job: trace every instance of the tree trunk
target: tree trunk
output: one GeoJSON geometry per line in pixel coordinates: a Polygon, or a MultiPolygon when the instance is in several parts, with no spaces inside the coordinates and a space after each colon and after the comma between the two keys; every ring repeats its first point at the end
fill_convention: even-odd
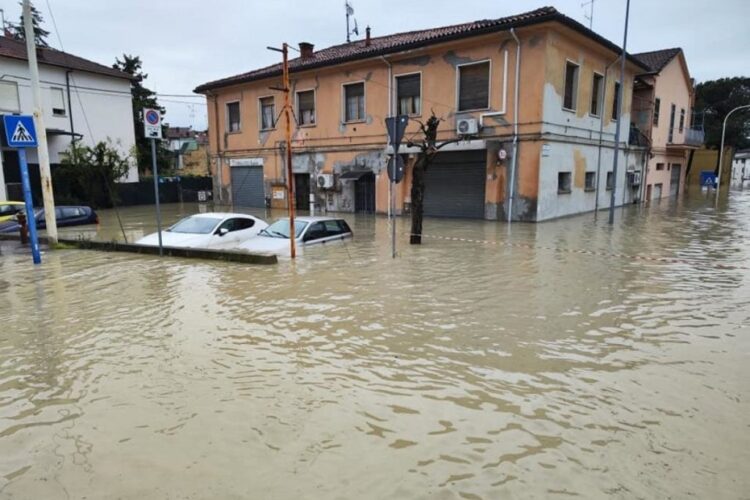
{"type": "Polygon", "coordinates": [[[424,178],[427,159],[425,154],[420,154],[417,159],[414,165],[412,174],[411,197],[411,221],[410,244],[421,244],[424,203],[424,178]]]}

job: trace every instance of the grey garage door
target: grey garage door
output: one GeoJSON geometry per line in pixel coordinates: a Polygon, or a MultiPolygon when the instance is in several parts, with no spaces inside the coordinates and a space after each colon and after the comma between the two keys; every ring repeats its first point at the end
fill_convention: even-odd
{"type": "Polygon", "coordinates": [[[476,218],[485,218],[485,194],[486,150],[460,152],[442,152],[437,154],[434,161],[428,168],[425,178],[425,189],[424,214],[430,216],[476,218]]]}
{"type": "Polygon", "coordinates": [[[265,200],[263,170],[263,166],[250,166],[246,167],[231,167],[232,196],[233,204],[237,206],[254,207],[265,207],[265,200]]]}
{"type": "Polygon", "coordinates": [[[670,196],[674,197],[679,194],[679,186],[681,174],[681,165],[677,164],[672,164],[671,168],[670,191],[670,196]]]}

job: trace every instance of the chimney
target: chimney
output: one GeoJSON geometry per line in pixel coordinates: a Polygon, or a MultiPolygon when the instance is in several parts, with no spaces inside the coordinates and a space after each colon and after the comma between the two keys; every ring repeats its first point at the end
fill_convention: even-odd
{"type": "Polygon", "coordinates": [[[366,27],[366,31],[365,46],[368,47],[371,45],[370,27],[368,26],[366,27]]]}
{"type": "Polygon", "coordinates": [[[308,59],[313,57],[313,53],[314,45],[310,43],[306,42],[299,42],[299,48],[302,60],[308,59]]]}

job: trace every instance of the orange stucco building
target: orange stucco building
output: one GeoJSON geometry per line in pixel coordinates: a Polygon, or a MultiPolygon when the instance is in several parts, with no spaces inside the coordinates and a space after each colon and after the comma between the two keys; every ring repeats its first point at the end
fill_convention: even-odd
{"type": "MultiPolygon", "coordinates": [[[[642,172],[645,148],[627,144],[634,77],[651,69],[628,55],[624,85],[623,128],[617,179],[612,174],[614,136],[617,114],[614,97],[619,78],[618,47],[577,22],[548,7],[515,16],[385,36],[367,38],[317,51],[311,44],[300,43],[300,57],[290,60],[291,94],[294,110],[292,167],[295,179],[297,208],[307,209],[311,193],[316,205],[330,211],[388,211],[388,180],[386,167],[390,151],[384,118],[407,113],[412,119],[404,139],[418,138],[416,120],[426,120],[432,112],[442,119],[438,140],[459,140],[443,148],[426,174],[425,215],[537,221],[607,207],[612,187],[616,187],[618,205],[638,200],[639,186],[633,183],[635,171],[642,172]]],[[[283,108],[284,93],[271,87],[281,87],[281,65],[274,65],[201,85],[195,90],[208,98],[211,167],[218,200],[239,205],[285,207],[287,203],[283,108]]],[[[410,169],[418,149],[404,144],[400,150],[406,162],[406,176],[394,191],[397,214],[410,209],[410,169]]]]}
{"type": "Polygon", "coordinates": [[[635,83],[633,113],[635,125],[647,139],[648,153],[648,162],[644,178],[641,200],[647,202],[675,196],[684,191],[686,175],[692,151],[699,149],[703,145],[704,135],[703,130],[693,128],[692,117],[694,98],[694,87],[683,51],[679,47],[637,54],[633,55],[650,68],[648,72],[638,75],[635,83]]]}

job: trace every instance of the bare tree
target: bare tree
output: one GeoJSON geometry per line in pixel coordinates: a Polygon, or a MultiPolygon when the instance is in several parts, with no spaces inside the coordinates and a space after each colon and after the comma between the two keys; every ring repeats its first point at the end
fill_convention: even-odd
{"type": "Polygon", "coordinates": [[[449,144],[459,142],[460,138],[444,141],[438,144],[437,139],[438,127],[443,118],[437,118],[433,111],[429,119],[424,123],[415,119],[420,126],[421,140],[416,142],[411,140],[406,143],[410,147],[418,147],[420,152],[414,165],[412,173],[411,198],[411,221],[410,244],[421,244],[424,204],[425,182],[425,172],[440,149],[449,144]]]}

